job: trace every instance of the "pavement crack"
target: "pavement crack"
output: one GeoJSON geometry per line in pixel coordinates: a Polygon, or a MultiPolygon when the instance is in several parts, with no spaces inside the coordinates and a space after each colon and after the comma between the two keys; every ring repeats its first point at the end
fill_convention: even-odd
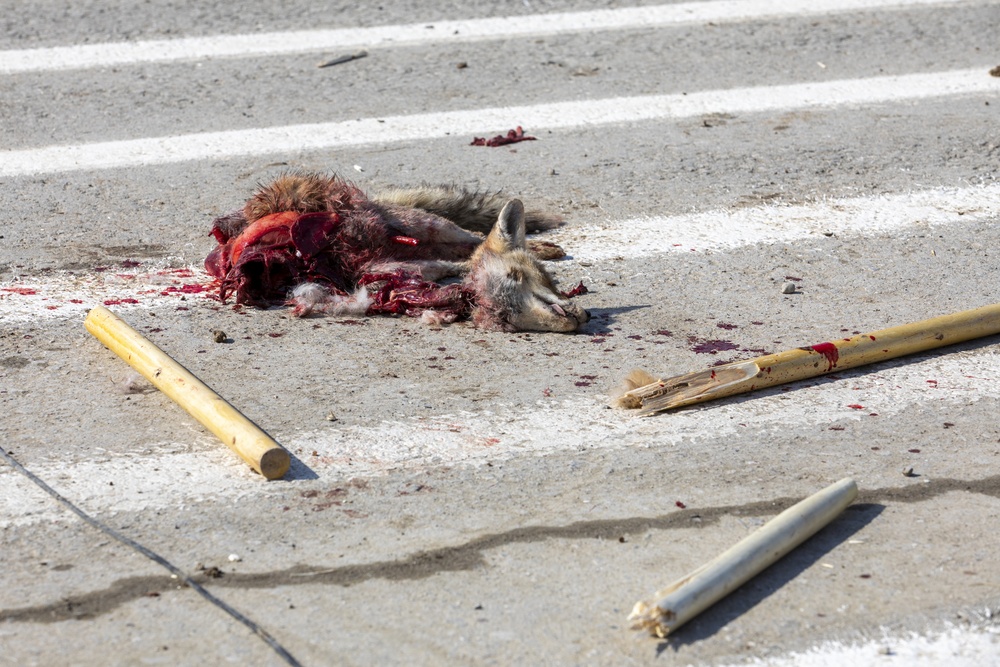
{"type": "MultiPolygon", "coordinates": [[[[727,516],[755,516],[776,514],[802,500],[798,497],[753,502],[744,504],[682,509],[658,516],[621,518],[580,521],[561,526],[526,526],[499,533],[483,535],[463,544],[418,552],[402,559],[327,568],[300,565],[280,570],[256,573],[227,573],[224,577],[216,578],[200,575],[192,577],[197,583],[213,588],[259,589],[308,584],[351,586],[375,579],[398,581],[422,579],[445,572],[468,571],[487,565],[483,552],[506,545],[539,542],[554,539],[617,539],[650,531],[705,526],[727,516]]],[[[44,623],[91,618],[107,613],[130,601],[185,586],[169,576],[123,577],[105,589],[63,598],[48,604],[0,610],[0,622],[25,622],[44,623]]],[[[1000,475],[977,480],[938,479],[906,486],[861,491],[855,504],[848,507],[847,512],[868,512],[887,503],[919,503],[950,492],[965,492],[1000,498],[1000,475]]]]}

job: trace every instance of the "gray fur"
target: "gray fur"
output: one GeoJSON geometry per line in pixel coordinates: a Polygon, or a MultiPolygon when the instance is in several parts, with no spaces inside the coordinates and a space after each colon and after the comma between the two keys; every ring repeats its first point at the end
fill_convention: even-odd
{"type": "MultiPolygon", "coordinates": [[[[499,193],[473,192],[462,188],[450,186],[426,186],[421,188],[407,189],[394,189],[376,193],[373,199],[379,203],[418,208],[443,217],[465,229],[483,234],[489,233],[509,199],[499,193]]],[[[525,215],[526,228],[530,233],[558,227],[561,222],[559,217],[536,211],[528,211],[525,215]]]]}

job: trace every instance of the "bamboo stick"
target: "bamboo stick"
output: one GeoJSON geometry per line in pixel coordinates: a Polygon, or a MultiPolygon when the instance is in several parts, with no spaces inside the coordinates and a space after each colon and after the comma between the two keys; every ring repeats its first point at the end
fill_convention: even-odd
{"type": "Polygon", "coordinates": [[[620,408],[637,409],[642,416],[670,409],[839,371],[1000,333],[1000,303],[983,307],[850,337],[764,356],[751,360],[739,361],[666,379],[656,379],[640,370],[627,381],[629,390],[615,401],[620,408]]]}
{"type": "Polygon", "coordinates": [[[85,320],[85,326],[89,332],[218,437],[254,469],[269,480],[283,477],[290,467],[289,453],[256,425],[181,365],[105,307],[98,306],[90,310],[85,320]]]}
{"type": "Polygon", "coordinates": [[[722,554],[656,593],[651,599],[638,602],[629,617],[632,629],[645,630],[663,638],[730,593],[817,532],[842,512],[857,497],[857,486],[851,478],[845,478],[787,509],[722,554]]]}

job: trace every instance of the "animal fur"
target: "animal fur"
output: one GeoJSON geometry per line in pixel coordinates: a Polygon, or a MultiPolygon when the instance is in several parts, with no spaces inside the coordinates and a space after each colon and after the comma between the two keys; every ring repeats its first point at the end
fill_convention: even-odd
{"type": "Polygon", "coordinates": [[[212,232],[219,244],[206,259],[206,269],[221,280],[221,299],[235,293],[237,303],[265,305],[288,297],[296,315],[327,313],[406,314],[436,323],[471,318],[478,327],[505,330],[575,331],[589,320],[589,314],[562,294],[540,261],[529,251],[524,234],[558,225],[557,217],[525,210],[520,201],[443,186],[389,191],[370,198],[354,186],[334,176],[292,172],[258,188],[243,208],[214,220],[212,232]],[[444,278],[462,278],[462,282],[438,283],[444,278]]]}

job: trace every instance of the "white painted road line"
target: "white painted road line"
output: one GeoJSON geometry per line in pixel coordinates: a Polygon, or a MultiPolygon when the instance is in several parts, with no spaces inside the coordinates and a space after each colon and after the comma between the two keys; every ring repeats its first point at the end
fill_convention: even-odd
{"type": "Polygon", "coordinates": [[[847,665],[863,667],[978,667],[997,664],[1000,653],[1000,628],[986,616],[986,621],[960,626],[944,623],[923,634],[912,633],[900,634],[884,627],[882,639],[851,643],[827,641],[807,651],[755,659],[753,663],[739,662],[740,667],[751,665],[758,667],[840,667],[847,665]]]}
{"type": "Polygon", "coordinates": [[[558,243],[576,260],[604,260],[616,257],[633,258],[670,252],[715,251],[761,243],[788,242],[820,237],[825,234],[870,236],[910,227],[946,225],[952,223],[1000,220],[1000,183],[981,187],[932,189],[888,196],[841,198],[808,205],[773,205],[741,209],[703,212],[695,214],[610,221],[597,225],[569,226],[551,233],[549,238],[558,243]]]}
{"type": "MultiPolygon", "coordinates": [[[[1000,399],[1000,354],[990,348],[912,358],[905,363],[875,367],[849,378],[797,383],[794,402],[781,390],[760,393],[751,401],[717,402],[706,408],[671,412],[667,429],[662,418],[641,419],[624,410],[608,410],[602,387],[549,399],[539,386],[537,408],[518,410],[516,420],[502,403],[492,409],[382,422],[374,427],[347,426],[272,435],[302,461],[293,463],[291,477],[313,474],[332,483],[350,477],[378,476],[397,469],[420,470],[439,466],[474,467],[506,460],[575,451],[585,442],[588,449],[622,449],[655,446],[678,456],[698,456],[706,446],[741,438],[749,426],[764,431],[839,429],[869,419],[884,419],[930,408],[944,415],[983,400],[1000,399]]],[[[266,484],[220,442],[186,418],[191,431],[177,442],[152,443],[128,455],[95,450],[93,458],[75,462],[70,471],[58,452],[43,460],[32,461],[31,469],[61,492],[103,512],[152,510],[161,507],[178,507],[198,500],[285,492],[282,482],[266,484]],[[200,443],[199,451],[190,451],[191,440],[200,443]]],[[[49,498],[10,468],[0,466],[0,528],[49,521],[65,515],[49,498]]],[[[132,402],[146,400],[146,394],[132,394],[132,402]]],[[[678,373],[690,368],[654,369],[678,373]]]]}
{"type": "Polygon", "coordinates": [[[570,32],[618,30],[704,23],[716,23],[926,6],[946,6],[966,4],[961,0],[714,0],[709,1],[567,13],[557,13],[338,29],[212,36],[195,38],[81,45],[6,51],[0,52],[0,74],[35,71],[77,69],[152,62],[273,55],[327,50],[348,51],[352,49],[386,47],[552,35],[570,32]]]}
{"type": "Polygon", "coordinates": [[[716,113],[743,114],[806,108],[864,105],[983,93],[1000,98],[1000,79],[990,76],[985,68],[773,86],[752,87],[676,94],[573,101],[526,106],[492,108],[297,125],[82,144],[0,152],[0,178],[88,169],[107,169],[252,155],[284,154],[367,144],[377,144],[457,137],[466,144],[473,134],[482,134],[521,125],[533,131],[684,118],[716,113]]]}
{"type": "MultiPolygon", "coordinates": [[[[842,236],[887,234],[897,230],[1000,219],[1000,184],[963,188],[938,188],[896,195],[834,199],[814,204],[760,207],[734,210],[716,210],[683,215],[614,221],[588,226],[568,226],[545,235],[563,246],[575,261],[605,260],[615,257],[633,258],[676,252],[716,252],[760,243],[801,241],[831,232],[842,236]]],[[[143,265],[125,267],[99,267],[91,273],[57,273],[26,277],[0,284],[0,323],[32,322],[50,318],[83,317],[89,308],[99,303],[123,310],[134,308],[185,308],[217,294],[218,288],[201,267],[172,268],[143,265]]]]}

